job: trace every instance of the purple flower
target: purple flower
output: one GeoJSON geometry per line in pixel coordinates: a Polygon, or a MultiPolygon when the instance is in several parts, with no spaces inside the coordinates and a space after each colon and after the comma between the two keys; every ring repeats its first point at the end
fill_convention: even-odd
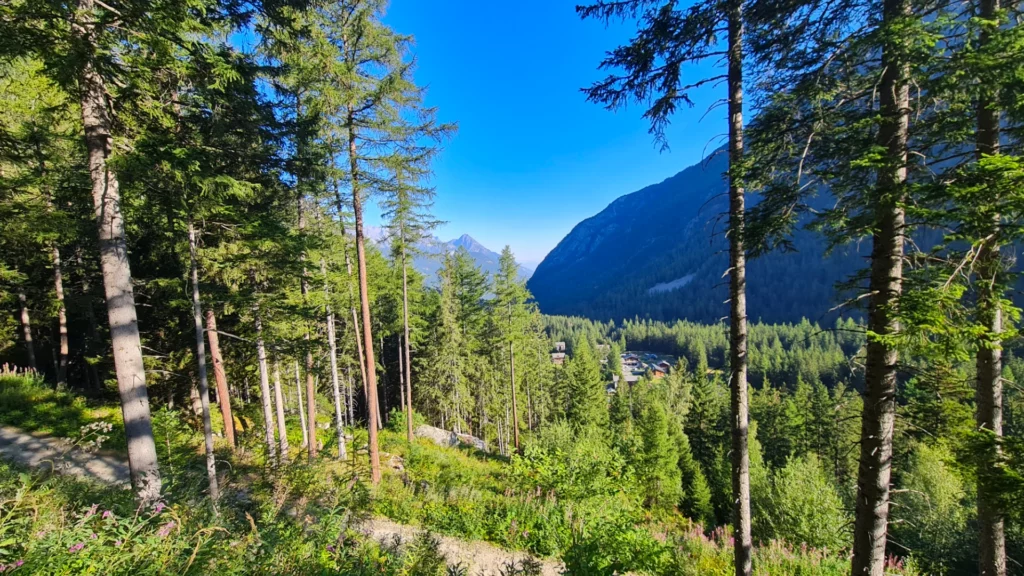
{"type": "Polygon", "coordinates": [[[327,551],[333,553],[335,552],[335,547],[332,545],[327,545],[326,548],[327,551]]]}
{"type": "Polygon", "coordinates": [[[15,567],[20,567],[24,564],[24,560],[19,560],[15,563],[15,567]]]}
{"type": "Polygon", "coordinates": [[[87,513],[86,512],[85,518],[88,518],[92,516],[97,512],[98,508],[98,504],[93,504],[87,513]]]}
{"type": "Polygon", "coordinates": [[[97,539],[97,535],[96,533],[92,533],[90,536],[90,539],[97,539]]]}
{"type": "Polygon", "coordinates": [[[105,519],[111,518],[113,517],[113,513],[109,510],[105,510],[102,515],[102,518],[105,519]]]}
{"type": "Polygon", "coordinates": [[[114,544],[116,547],[120,547],[122,545],[122,541],[120,540],[116,540],[114,544]]]}
{"type": "Polygon", "coordinates": [[[79,542],[69,547],[68,551],[71,553],[75,553],[80,551],[84,548],[85,544],[84,542],[79,542]]]}
{"type": "Polygon", "coordinates": [[[170,521],[161,527],[157,532],[158,536],[163,537],[167,537],[176,525],[175,521],[170,521]]]}
{"type": "Polygon", "coordinates": [[[158,502],[155,506],[154,508],[154,512],[155,514],[159,514],[165,509],[166,505],[162,502],[158,502]]]}
{"type": "Polygon", "coordinates": [[[0,573],[4,572],[6,571],[8,567],[6,565],[0,564],[0,573]]]}

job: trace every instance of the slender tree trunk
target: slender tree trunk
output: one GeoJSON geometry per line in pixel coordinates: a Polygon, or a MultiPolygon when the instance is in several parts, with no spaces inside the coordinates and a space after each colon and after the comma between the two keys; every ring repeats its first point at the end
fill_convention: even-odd
{"type": "MultiPolygon", "coordinates": [[[[878,336],[868,339],[866,354],[865,383],[856,501],[852,572],[854,576],[883,576],[889,507],[898,351],[883,339],[900,331],[896,311],[902,287],[904,231],[903,189],[907,176],[909,117],[909,67],[896,50],[884,45],[882,51],[882,76],[879,89],[881,119],[877,142],[888,150],[887,159],[892,165],[879,169],[874,201],[875,220],[869,286],[870,295],[867,331],[878,336]]],[[[883,0],[883,25],[910,16],[909,0],[883,0]]]]}
{"type": "Polygon", "coordinates": [[[412,399],[411,358],[410,333],[409,308],[408,300],[407,257],[405,246],[403,241],[402,249],[403,311],[404,345],[406,393],[407,421],[407,440],[412,443],[414,434],[413,425],[414,413],[412,399]]]}
{"type": "Polygon", "coordinates": [[[515,379],[514,344],[511,340],[509,343],[510,365],[510,382],[512,402],[512,422],[515,451],[520,452],[520,442],[516,384],[515,379]]]}
{"type": "MultiPolygon", "coordinates": [[[[338,447],[338,460],[343,460],[347,458],[342,417],[343,413],[337,359],[337,347],[335,329],[335,319],[329,302],[326,306],[326,318],[333,396],[335,411],[335,423],[338,447]]],[[[321,258],[321,271],[326,276],[326,264],[321,258]]],[[[329,291],[325,281],[325,297],[329,298],[329,291]]]]}
{"type": "Polygon", "coordinates": [[[402,336],[399,334],[398,341],[398,364],[399,372],[400,394],[400,407],[403,414],[407,416],[406,411],[406,402],[405,400],[406,396],[405,375],[403,358],[404,360],[404,353],[402,343],[402,336]]]}
{"type": "Polygon", "coordinates": [[[743,24],[742,1],[731,0],[728,7],[728,78],[729,152],[730,174],[729,180],[730,332],[730,378],[732,422],[732,473],[735,575],[748,576],[752,573],[752,552],[748,442],[747,353],[746,271],[745,262],[744,229],[745,198],[742,182],[737,173],[743,161],[744,150],[743,133],[743,24]]]}
{"type": "Polygon", "coordinates": [[[355,229],[359,291],[363,329],[364,348],[366,356],[366,386],[368,394],[368,446],[372,484],[379,484],[381,480],[380,458],[378,443],[378,414],[376,373],[373,348],[372,327],[370,312],[364,239],[362,204],[359,190],[357,152],[354,117],[350,107],[348,115],[350,170],[355,229]]]}
{"type": "MultiPolygon", "coordinates": [[[[311,461],[316,458],[318,448],[316,438],[316,417],[315,384],[313,372],[314,365],[311,344],[311,335],[307,321],[304,335],[305,351],[306,391],[308,437],[307,450],[308,457],[311,461]]],[[[308,301],[309,286],[308,271],[305,266],[306,254],[304,249],[301,258],[304,263],[300,286],[303,304],[304,306],[308,301]]],[[[306,218],[304,202],[304,197],[300,194],[298,201],[298,228],[301,235],[306,227],[306,218]]]]}
{"type": "Polygon", "coordinates": [[[303,442],[302,447],[306,447],[309,442],[309,431],[307,425],[305,409],[303,399],[299,364],[297,359],[294,364],[296,389],[297,390],[298,410],[303,436],[303,442]]]}
{"type": "MultiPolygon", "coordinates": [[[[990,432],[998,438],[1002,436],[1002,350],[999,336],[1003,327],[1000,286],[1001,265],[1000,256],[1000,217],[996,215],[989,231],[991,238],[982,245],[978,257],[978,291],[977,306],[979,319],[990,333],[991,340],[981,341],[976,356],[976,422],[978,429],[990,432]]],[[[978,477],[979,573],[984,576],[1005,576],[1007,572],[1004,513],[995,497],[997,490],[984,475],[978,477]]],[[[978,102],[978,121],[976,151],[979,161],[983,156],[1000,154],[1000,112],[996,107],[996,93],[983,93],[978,102]]],[[[986,20],[996,19],[999,9],[999,0],[979,0],[979,17],[986,20]]],[[[985,27],[978,38],[981,49],[991,42],[991,31],[985,27]]],[[[990,460],[986,465],[991,466],[999,448],[995,446],[993,452],[986,455],[990,460]]]]}
{"type": "Polygon", "coordinates": [[[51,257],[54,270],[54,280],[55,294],[58,305],[59,359],[57,369],[57,386],[66,386],[69,357],[68,329],[63,280],[62,262],[60,251],[55,242],[51,248],[51,257]]]}
{"type": "Polygon", "coordinates": [[[19,293],[20,311],[20,317],[29,365],[32,370],[38,372],[37,360],[36,359],[29,310],[27,304],[27,298],[25,292],[19,293]]]}
{"type": "Polygon", "coordinates": [[[289,443],[287,435],[287,428],[285,418],[285,402],[281,378],[279,362],[274,361],[274,390],[276,405],[277,424],[280,459],[283,464],[289,460],[289,443]]]}
{"type": "Polygon", "coordinates": [[[262,319],[258,304],[253,302],[254,323],[256,332],[256,342],[261,395],[261,401],[265,426],[265,441],[267,448],[268,460],[272,467],[277,465],[276,444],[274,433],[275,424],[271,402],[268,362],[263,336],[262,319]]]}
{"type": "MultiPolygon", "coordinates": [[[[111,151],[111,123],[104,79],[95,68],[88,53],[80,71],[79,81],[82,114],[101,260],[113,353],[127,441],[130,472],[137,498],[143,502],[153,502],[160,498],[161,482],[152,427],[145,373],[121,205],[118,180],[115,173],[108,169],[107,158],[111,151]]],[[[91,51],[95,50],[95,24],[92,18],[94,0],[79,0],[78,6],[81,17],[72,27],[79,41],[91,51]]]]}
{"type": "Polygon", "coordinates": [[[232,450],[236,447],[235,431],[230,401],[230,393],[226,377],[226,373],[220,349],[215,314],[212,308],[207,308],[205,317],[207,333],[217,389],[217,397],[224,424],[225,436],[232,450]]]}
{"type": "Polygon", "coordinates": [[[81,287],[82,291],[82,296],[85,301],[84,307],[88,323],[88,330],[83,349],[84,359],[87,366],[89,375],[92,379],[96,389],[101,389],[103,384],[99,376],[99,373],[95,363],[90,361],[93,356],[94,347],[100,340],[99,336],[98,323],[94,312],[92,300],[91,287],[88,278],[88,273],[84,266],[84,262],[80,255],[77,255],[78,263],[83,270],[81,287]]]}
{"type": "Polygon", "coordinates": [[[350,368],[346,366],[346,376],[348,400],[347,406],[348,412],[347,416],[349,425],[354,427],[354,386],[350,368]]]}
{"type": "Polygon", "coordinates": [[[197,252],[198,247],[196,230],[193,222],[189,220],[188,227],[192,289],[192,296],[193,312],[196,341],[197,370],[199,379],[199,391],[204,432],[207,472],[208,476],[210,497],[214,504],[215,510],[219,495],[219,489],[215,462],[213,433],[211,421],[205,345],[202,312],[199,287],[197,252]]]}

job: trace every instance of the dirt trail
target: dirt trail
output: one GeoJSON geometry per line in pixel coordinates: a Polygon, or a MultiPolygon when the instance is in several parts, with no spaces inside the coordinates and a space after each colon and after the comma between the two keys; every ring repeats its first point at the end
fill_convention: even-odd
{"type": "Polygon", "coordinates": [[[0,457],[4,458],[28,467],[52,470],[59,473],[110,485],[128,485],[130,476],[128,466],[121,455],[106,451],[88,453],[73,446],[70,441],[39,434],[31,433],[9,426],[0,426],[0,457]]]}
{"type": "MultiPolygon", "coordinates": [[[[93,453],[87,453],[73,446],[68,440],[30,433],[8,426],[0,426],[0,457],[28,467],[49,470],[108,485],[129,485],[129,468],[121,455],[104,451],[93,453]]],[[[527,554],[509,551],[482,541],[467,541],[447,536],[437,535],[441,544],[440,549],[450,563],[459,563],[468,568],[472,576],[497,576],[507,564],[524,559],[527,554]]],[[[421,528],[399,524],[383,518],[374,518],[365,527],[367,533],[376,540],[389,543],[397,538],[404,544],[409,543],[421,532],[421,528]]],[[[555,576],[561,574],[561,564],[553,561],[542,561],[542,575],[555,576]]]]}

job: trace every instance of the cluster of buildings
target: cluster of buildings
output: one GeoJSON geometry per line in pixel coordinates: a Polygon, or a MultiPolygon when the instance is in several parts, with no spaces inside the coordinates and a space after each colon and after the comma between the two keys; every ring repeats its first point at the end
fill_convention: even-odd
{"type": "Polygon", "coordinates": [[[627,352],[620,355],[621,375],[613,375],[612,381],[607,387],[608,393],[614,393],[618,388],[619,382],[624,382],[628,385],[632,386],[642,377],[649,372],[652,378],[656,380],[667,376],[672,371],[672,364],[666,360],[659,360],[657,355],[648,353],[644,354],[627,352]]]}

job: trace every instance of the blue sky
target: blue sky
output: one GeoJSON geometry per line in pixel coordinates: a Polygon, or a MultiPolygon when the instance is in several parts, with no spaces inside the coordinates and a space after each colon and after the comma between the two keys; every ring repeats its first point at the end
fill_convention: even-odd
{"type": "MultiPolygon", "coordinates": [[[[635,24],[606,27],[597,21],[581,21],[574,12],[574,0],[523,0],[507,3],[456,0],[393,0],[384,21],[397,31],[416,37],[417,81],[428,88],[427,104],[438,108],[441,120],[458,122],[459,130],[436,163],[433,183],[437,190],[435,216],[448,222],[436,234],[446,240],[467,233],[496,252],[509,243],[520,261],[536,264],[580,221],[597,213],[615,198],[664,179],[699,161],[702,154],[720,145],[725,128],[725,109],[721,106],[702,119],[706,108],[724,95],[724,85],[691,94],[697,106],[678,112],[669,131],[671,151],[659,152],[641,116],[643,109],[635,106],[614,113],[587,101],[579,89],[604,75],[596,68],[605,51],[628,39],[635,24]]],[[[370,224],[380,224],[379,211],[368,213],[370,224]]],[[[671,214],[661,215],[668,219],[659,225],[671,225],[671,214]]]]}

